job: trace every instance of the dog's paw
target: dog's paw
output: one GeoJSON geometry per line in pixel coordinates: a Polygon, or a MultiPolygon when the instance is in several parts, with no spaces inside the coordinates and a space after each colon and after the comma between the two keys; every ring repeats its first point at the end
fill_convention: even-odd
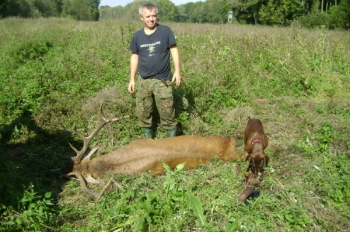
{"type": "Polygon", "coordinates": [[[251,185],[253,185],[255,182],[255,178],[253,173],[250,173],[246,174],[246,179],[245,180],[246,184],[251,185]]]}

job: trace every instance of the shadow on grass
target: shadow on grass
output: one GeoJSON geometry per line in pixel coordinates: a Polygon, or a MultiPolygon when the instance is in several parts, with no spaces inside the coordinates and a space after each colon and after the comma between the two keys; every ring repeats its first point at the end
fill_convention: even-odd
{"type": "Polygon", "coordinates": [[[62,190],[63,184],[69,179],[61,177],[62,173],[53,170],[63,166],[65,161],[58,158],[57,155],[73,156],[73,153],[67,143],[74,141],[72,135],[69,131],[48,131],[38,126],[35,121],[30,111],[24,110],[20,116],[9,124],[0,127],[0,205],[13,208],[19,210],[23,198],[26,191],[33,190],[37,196],[42,196],[48,192],[52,192],[55,199],[55,201],[62,190]]]}

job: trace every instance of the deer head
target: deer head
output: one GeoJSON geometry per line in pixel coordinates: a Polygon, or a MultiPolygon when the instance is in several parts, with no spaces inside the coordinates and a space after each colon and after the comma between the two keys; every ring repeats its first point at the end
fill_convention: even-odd
{"type": "Polygon", "coordinates": [[[73,132],[81,138],[83,142],[83,146],[81,150],[76,149],[73,145],[69,144],[72,149],[76,152],[76,156],[69,158],[63,158],[70,161],[66,168],[71,170],[66,176],[76,176],[81,184],[81,192],[84,192],[92,196],[97,199],[103,194],[98,195],[87,188],[86,182],[93,183],[100,183],[94,179],[89,171],[88,165],[91,157],[95,154],[99,147],[92,148],[89,153],[84,157],[89,147],[90,142],[99,131],[104,126],[108,123],[113,122],[120,120],[124,118],[128,118],[130,116],[124,116],[108,119],[104,115],[103,111],[103,107],[101,104],[99,111],[100,117],[101,119],[98,125],[90,135],[86,137],[79,132],[76,128],[75,124],[73,128],[73,132]]]}

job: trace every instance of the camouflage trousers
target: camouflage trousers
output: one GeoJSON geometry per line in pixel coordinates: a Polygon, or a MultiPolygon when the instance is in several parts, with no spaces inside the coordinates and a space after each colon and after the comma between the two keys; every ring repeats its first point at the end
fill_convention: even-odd
{"type": "Polygon", "coordinates": [[[159,113],[160,119],[160,124],[163,129],[168,130],[173,130],[176,126],[178,122],[175,116],[175,111],[174,107],[172,85],[171,81],[166,80],[166,84],[158,79],[144,79],[140,77],[138,81],[138,90],[136,96],[137,111],[139,119],[140,127],[152,127],[153,98],[159,113]]]}

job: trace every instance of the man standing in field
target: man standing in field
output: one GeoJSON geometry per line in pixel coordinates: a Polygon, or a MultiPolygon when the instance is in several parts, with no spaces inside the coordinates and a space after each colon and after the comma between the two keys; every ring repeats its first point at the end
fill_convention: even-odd
{"type": "Polygon", "coordinates": [[[138,90],[136,94],[137,111],[141,128],[145,138],[153,138],[152,121],[153,97],[160,116],[160,124],[167,132],[167,137],[172,137],[176,136],[178,122],[175,116],[175,112],[173,100],[172,87],[173,81],[177,87],[181,84],[180,66],[180,59],[178,49],[176,45],[176,41],[172,31],[168,26],[158,24],[157,21],[158,8],[154,5],[150,3],[145,3],[139,9],[139,15],[144,24],[144,28],[138,31],[134,34],[129,48],[132,52],[130,63],[130,79],[128,89],[129,93],[134,93],[135,89],[135,77],[138,68],[140,76],[138,83],[138,90]],[[170,53],[174,63],[175,71],[173,75],[171,74],[170,57],[170,53]]]}

